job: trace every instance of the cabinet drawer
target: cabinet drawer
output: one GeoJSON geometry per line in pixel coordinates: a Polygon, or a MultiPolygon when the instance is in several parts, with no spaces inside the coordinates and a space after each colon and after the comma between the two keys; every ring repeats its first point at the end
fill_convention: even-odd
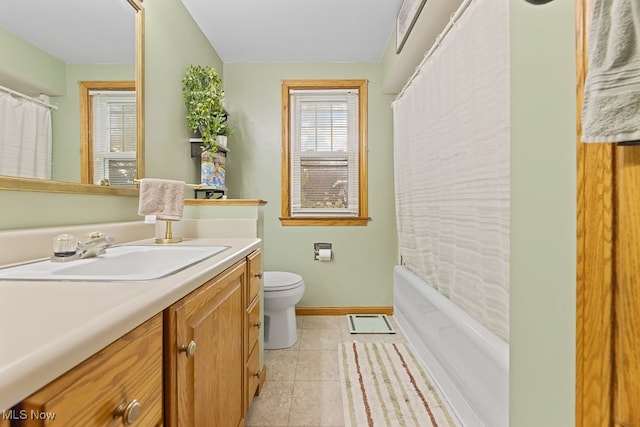
{"type": "Polygon", "coordinates": [[[259,346],[254,346],[252,352],[251,352],[247,362],[247,408],[250,406],[255,395],[261,382],[260,377],[262,374],[259,369],[259,346]]]}
{"type": "Polygon", "coordinates": [[[262,268],[261,251],[256,251],[247,258],[249,262],[248,264],[249,274],[249,282],[246,305],[248,305],[253,301],[260,291],[262,287],[262,279],[263,275],[262,268]]]}
{"type": "Polygon", "coordinates": [[[134,419],[133,426],[154,426],[162,424],[162,389],[162,315],[159,314],[97,353],[23,401],[19,407],[27,414],[45,414],[50,420],[27,416],[22,422],[21,426],[110,426],[122,426],[124,415],[134,419]],[[120,404],[124,414],[120,416],[113,415],[120,404]]]}
{"type": "Polygon", "coordinates": [[[248,325],[248,350],[251,351],[257,341],[258,341],[259,337],[260,330],[263,326],[262,319],[260,315],[260,300],[257,298],[247,311],[248,325]]]}

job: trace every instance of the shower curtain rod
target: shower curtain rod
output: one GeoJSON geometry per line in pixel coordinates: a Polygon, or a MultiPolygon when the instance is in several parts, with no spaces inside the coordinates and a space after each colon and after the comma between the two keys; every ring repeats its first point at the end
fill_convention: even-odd
{"type": "Polygon", "coordinates": [[[426,62],[440,45],[443,39],[474,0],[464,0],[455,12],[451,16],[449,21],[441,33],[437,36],[435,41],[431,48],[427,52],[422,60],[395,99],[398,100],[416,77],[426,62]]]}
{"type": "Polygon", "coordinates": [[[29,96],[3,86],[0,86],[0,90],[4,91],[8,93],[28,100],[46,107],[53,110],[57,110],[59,108],[55,105],[53,105],[43,101],[37,98],[29,96]]]}

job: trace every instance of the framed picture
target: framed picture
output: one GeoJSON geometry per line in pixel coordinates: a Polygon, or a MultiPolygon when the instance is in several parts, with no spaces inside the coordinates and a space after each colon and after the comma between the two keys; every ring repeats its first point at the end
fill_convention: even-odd
{"type": "Polygon", "coordinates": [[[226,158],[225,153],[219,153],[203,152],[201,159],[201,183],[206,185],[209,188],[213,188],[226,189],[226,173],[225,168],[226,158]]]}
{"type": "Polygon", "coordinates": [[[396,22],[396,53],[400,52],[406,41],[410,32],[414,25],[426,1],[427,0],[404,0],[397,17],[396,22]]]}

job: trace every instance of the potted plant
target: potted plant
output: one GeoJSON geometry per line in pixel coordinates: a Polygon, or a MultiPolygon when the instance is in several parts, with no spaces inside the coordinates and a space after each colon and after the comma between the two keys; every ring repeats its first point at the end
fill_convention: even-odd
{"type": "Polygon", "coordinates": [[[183,85],[182,93],[187,111],[187,121],[189,129],[196,133],[199,133],[202,140],[202,152],[217,152],[216,136],[222,134],[227,127],[226,122],[227,114],[224,108],[224,93],[222,81],[214,68],[207,65],[189,65],[182,81],[183,85]]]}
{"type": "Polygon", "coordinates": [[[202,140],[201,169],[201,183],[210,186],[216,186],[215,173],[215,155],[217,148],[217,135],[228,134],[229,130],[226,123],[227,113],[224,108],[224,93],[222,81],[214,68],[207,65],[191,65],[187,68],[182,81],[183,87],[182,93],[187,111],[187,123],[190,130],[199,134],[202,140]]]}

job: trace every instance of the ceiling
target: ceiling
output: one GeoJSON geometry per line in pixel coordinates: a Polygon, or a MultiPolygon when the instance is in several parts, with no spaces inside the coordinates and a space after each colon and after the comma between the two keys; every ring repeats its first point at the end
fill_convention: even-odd
{"type": "Polygon", "coordinates": [[[181,0],[186,8],[225,63],[287,62],[379,62],[383,56],[386,45],[393,33],[395,20],[403,0],[181,0]]]}
{"type": "Polygon", "coordinates": [[[131,64],[135,62],[135,10],[126,0],[97,1],[79,0],[0,0],[0,28],[6,29],[67,64],[131,64]]]}
{"type": "MultiPolygon", "coordinates": [[[[249,62],[379,62],[395,27],[395,20],[403,0],[182,0],[184,5],[225,63],[249,62]]],[[[95,1],[75,0],[0,0],[0,26],[66,63],[73,64],[102,64],[133,63],[135,56],[135,20],[133,9],[126,0],[95,1]]]]}

